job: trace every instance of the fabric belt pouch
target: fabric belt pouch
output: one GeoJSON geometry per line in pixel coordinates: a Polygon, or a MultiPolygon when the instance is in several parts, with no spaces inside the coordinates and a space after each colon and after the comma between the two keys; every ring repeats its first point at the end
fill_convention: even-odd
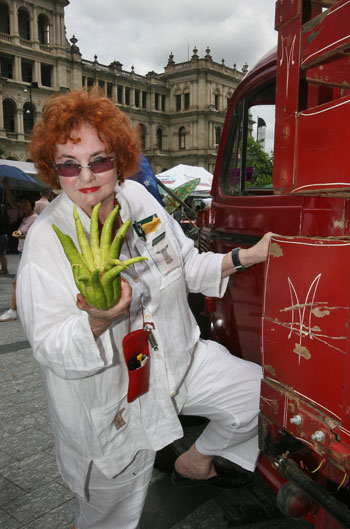
{"type": "Polygon", "coordinates": [[[150,355],[148,343],[149,331],[142,329],[128,333],[123,339],[122,344],[125,361],[128,369],[129,380],[127,398],[127,402],[132,402],[143,394],[147,393],[149,389],[150,365],[150,355]]]}

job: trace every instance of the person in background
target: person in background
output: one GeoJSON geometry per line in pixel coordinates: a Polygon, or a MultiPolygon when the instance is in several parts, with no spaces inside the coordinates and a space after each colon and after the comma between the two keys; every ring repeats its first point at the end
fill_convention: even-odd
{"type": "Polygon", "coordinates": [[[40,192],[40,199],[35,202],[34,212],[38,215],[42,212],[49,203],[50,190],[46,189],[42,189],[40,192]]]}
{"type": "Polygon", "coordinates": [[[92,89],[63,93],[47,100],[40,119],[33,127],[29,151],[43,183],[63,192],[46,207],[29,232],[18,272],[18,309],[20,318],[40,369],[46,392],[56,448],[56,457],[63,480],[76,497],[75,529],[134,529],[138,527],[152,472],[156,451],[184,435],[178,414],[206,416],[211,420],[197,441],[176,460],[172,482],[179,487],[196,486],[206,484],[235,488],[244,486],[251,481],[259,450],[257,438],[261,367],[233,356],[221,344],[200,339],[200,332],[187,301],[188,291],[221,297],[226,290],[229,276],[241,268],[265,261],[271,234],[267,234],[253,247],[246,249],[237,248],[225,254],[198,253],[192,240],[185,237],[179,225],[143,185],[128,178],[138,170],[140,156],[140,140],[126,116],[107,98],[92,89]],[[73,212],[76,207],[85,232],[89,234],[92,209],[99,203],[98,218],[101,228],[117,203],[121,208],[114,229],[131,218],[131,225],[121,249],[121,259],[143,256],[147,258],[123,271],[120,301],[106,311],[89,305],[76,287],[71,266],[53,229],[53,223],[78,244],[73,212]],[[136,367],[125,360],[127,345],[148,326],[153,328],[148,354],[135,356],[136,367]],[[237,471],[226,477],[212,461],[215,454],[236,463],[237,471]]]}
{"type": "MultiPolygon", "coordinates": [[[[21,258],[25,238],[30,227],[38,216],[34,211],[35,199],[29,194],[23,194],[19,200],[19,205],[18,207],[12,194],[7,177],[2,179],[6,190],[6,198],[11,207],[18,210],[18,214],[22,216],[21,222],[18,228],[18,230],[14,231],[12,235],[18,239],[18,252],[21,258]]],[[[0,322],[12,321],[17,319],[16,287],[17,273],[12,284],[12,296],[10,308],[0,316],[0,322]]]]}
{"type": "Polygon", "coordinates": [[[10,224],[9,217],[7,211],[7,206],[5,202],[0,205],[0,261],[1,267],[0,274],[8,274],[7,261],[6,253],[7,249],[8,239],[8,233],[10,224]]]}

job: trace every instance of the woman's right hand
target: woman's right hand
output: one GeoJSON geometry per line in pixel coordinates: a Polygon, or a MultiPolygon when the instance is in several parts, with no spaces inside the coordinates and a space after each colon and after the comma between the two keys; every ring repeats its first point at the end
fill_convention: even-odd
{"type": "Polygon", "coordinates": [[[132,289],[128,282],[122,278],[121,283],[121,296],[119,302],[113,307],[107,310],[101,310],[87,304],[82,294],[77,294],[77,307],[82,310],[88,313],[90,326],[96,340],[103,332],[105,332],[112,323],[121,316],[128,312],[132,299],[132,289]]]}

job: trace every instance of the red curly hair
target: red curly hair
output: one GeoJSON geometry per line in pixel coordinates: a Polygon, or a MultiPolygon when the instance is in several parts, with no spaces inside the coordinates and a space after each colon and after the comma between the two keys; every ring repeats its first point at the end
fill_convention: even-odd
{"type": "Polygon", "coordinates": [[[31,139],[28,149],[38,172],[38,176],[43,183],[55,189],[60,189],[57,172],[53,165],[57,143],[63,144],[72,139],[72,132],[85,124],[89,124],[95,127],[99,138],[104,144],[108,153],[116,153],[117,157],[118,178],[121,182],[127,177],[137,172],[140,158],[140,142],[139,135],[132,127],[127,117],[107,98],[101,95],[99,89],[93,89],[89,92],[79,90],[68,92],[64,94],[52,96],[46,102],[43,111],[41,121],[36,123],[32,130],[31,139]]]}

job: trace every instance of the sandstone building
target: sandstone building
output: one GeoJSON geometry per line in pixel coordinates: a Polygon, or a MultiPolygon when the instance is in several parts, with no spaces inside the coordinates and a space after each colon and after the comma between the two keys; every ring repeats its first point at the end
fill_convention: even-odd
{"type": "Polygon", "coordinates": [[[132,66],[131,71],[123,71],[123,66],[117,59],[108,65],[101,65],[96,54],[94,61],[83,60],[75,36],[67,40],[64,21],[64,8],[69,4],[69,0],[0,0],[0,55],[1,67],[0,90],[0,146],[2,158],[24,161],[28,160],[26,150],[31,128],[40,115],[45,99],[53,93],[98,85],[115,104],[129,116],[134,125],[140,127],[144,152],[156,173],[181,163],[189,165],[199,165],[213,172],[217,149],[228,102],[235,88],[247,70],[247,65],[240,71],[213,60],[208,47],[204,57],[199,57],[198,50],[194,48],[192,57],[186,62],[176,63],[171,52],[163,73],[150,72],[145,75],[138,75],[132,66]]]}

